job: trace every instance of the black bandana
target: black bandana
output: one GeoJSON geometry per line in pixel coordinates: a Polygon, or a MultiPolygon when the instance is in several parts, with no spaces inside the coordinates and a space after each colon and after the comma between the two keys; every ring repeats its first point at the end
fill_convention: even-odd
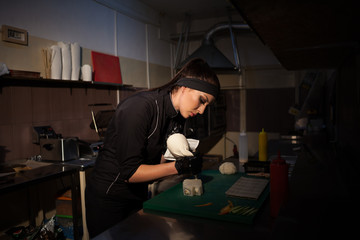
{"type": "Polygon", "coordinates": [[[176,83],[176,85],[181,86],[183,86],[200,91],[210,94],[216,98],[217,98],[218,93],[219,91],[218,87],[212,84],[202,80],[195,78],[180,78],[176,83]]]}

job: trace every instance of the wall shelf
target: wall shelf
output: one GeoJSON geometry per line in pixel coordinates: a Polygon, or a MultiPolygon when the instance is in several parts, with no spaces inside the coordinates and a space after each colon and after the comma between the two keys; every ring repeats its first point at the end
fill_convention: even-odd
{"type": "Polygon", "coordinates": [[[129,88],[133,85],[117,84],[114,83],[96,82],[93,81],[89,82],[82,81],[64,80],[47,79],[41,78],[26,78],[6,76],[0,76],[0,88],[7,86],[19,86],[40,87],[44,87],[67,88],[86,88],[109,89],[120,89],[129,88]]]}

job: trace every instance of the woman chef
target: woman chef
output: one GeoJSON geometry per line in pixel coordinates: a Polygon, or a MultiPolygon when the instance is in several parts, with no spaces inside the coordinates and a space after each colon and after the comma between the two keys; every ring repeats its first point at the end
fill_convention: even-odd
{"type": "Polygon", "coordinates": [[[94,237],[138,210],[142,208],[142,204],[147,198],[149,182],[166,176],[191,172],[195,174],[201,171],[202,162],[201,158],[193,158],[191,164],[188,158],[179,159],[173,162],[165,162],[162,155],[166,149],[166,137],[175,132],[181,132],[186,118],[193,117],[198,114],[203,114],[206,107],[217,98],[220,87],[219,81],[216,75],[210,68],[206,62],[201,59],[193,59],[184,66],[170,82],[158,88],[140,92],[129,97],[120,103],[107,129],[103,148],[99,153],[93,172],[88,181],[86,189],[86,216],[88,229],[90,237],[94,237]]]}

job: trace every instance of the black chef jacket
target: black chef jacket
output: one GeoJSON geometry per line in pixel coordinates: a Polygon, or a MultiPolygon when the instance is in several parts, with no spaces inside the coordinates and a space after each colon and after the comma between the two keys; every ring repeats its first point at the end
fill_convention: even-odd
{"type": "Polygon", "coordinates": [[[159,164],[161,159],[161,155],[165,152],[166,148],[165,140],[171,131],[176,132],[181,132],[185,119],[177,112],[173,106],[170,93],[164,90],[158,91],[146,91],[137,93],[121,102],[118,106],[114,116],[107,129],[104,143],[104,147],[100,152],[93,172],[88,184],[94,190],[101,195],[105,194],[113,199],[119,199],[141,201],[147,200],[147,187],[148,183],[127,183],[128,179],[132,176],[141,164],[159,164]]]}

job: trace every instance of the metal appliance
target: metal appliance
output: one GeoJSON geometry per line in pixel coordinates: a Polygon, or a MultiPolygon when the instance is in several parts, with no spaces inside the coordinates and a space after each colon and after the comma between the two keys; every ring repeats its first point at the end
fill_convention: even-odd
{"type": "Polygon", "coordinates": [[[78,159],[80,155],[79,152],[79,142],[78,138],[74,137],[67,138],[63,138],[61,134],[57,134],[51,126],[34,126],[33,129],[33,143],[40,145],[40,154],[42,160],[51,161],[66,161],[78,159]]]}
{"type": "Polygon", "coordinates": [[[52,139],[53,138],[45,139],[41,138],[40,141],[40,153],[41,157],[43,160],[54,161],[65,161],[74,160],[79,158],[79,150],[77,138],[62,138],[56,139],[58,138],[52,139]]]}

